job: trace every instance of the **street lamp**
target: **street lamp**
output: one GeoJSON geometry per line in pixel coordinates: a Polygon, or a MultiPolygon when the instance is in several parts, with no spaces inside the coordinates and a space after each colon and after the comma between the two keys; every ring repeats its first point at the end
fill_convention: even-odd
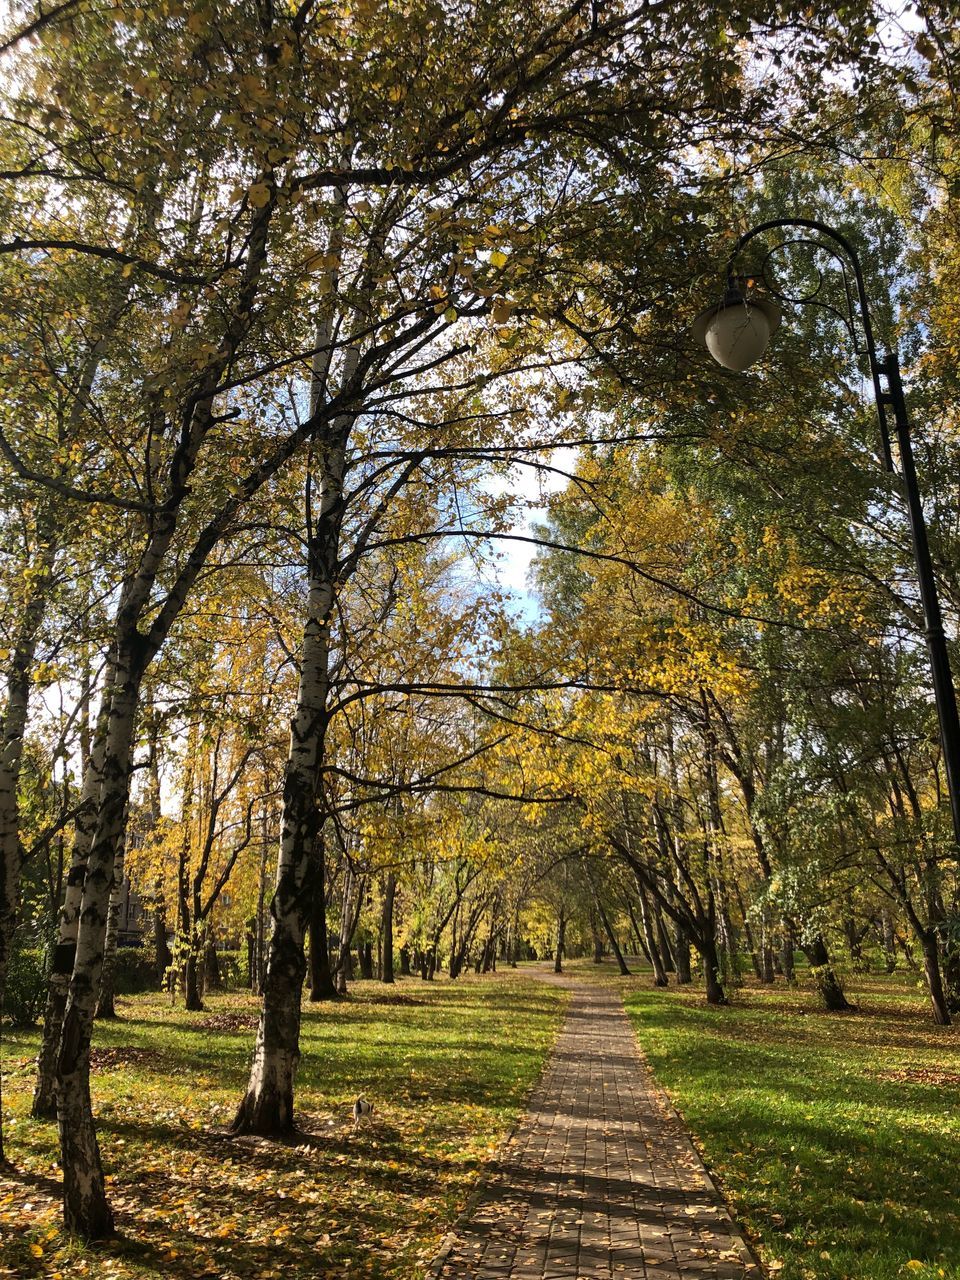
{"type": "Polygon", "coordinates": [[[702,312],[694,322],[692,329],[694,337],[707,348],[716,361],[727,369],[737,372],[745,371],[762,356],[772,336],[781,323],[781,309],[769,298],[752,294],[754,281],[730,276],[723,300],[718,304],[702,312]]]}
{"type": "Polygon", "coordinates": [[[722,301],[701,313],[691,326],[695,337],[721,365],[739,373],[760,359],[780,322],[781,310],[769,297],[753,293],[758,281],[781,300],[824,306],[843,321],[858,355],[867,355],[872,378],[886,469],[894,472],[887,412],[892,411],[899,458],[899,471],[906,500],[935,695],[955,840],[960,847],[960,722],[917,479],[898,354],[893,348],[882,359],[877,355],[859,256],[845,236],[819,221],[803,218],[780,218],[762,222],[739,237],[727,265],[727,289],[722,301]],[[801,297],[785,298],[763,274],[772,255],[794,244],[827,252],[841,268],[846,293],[846,315],[818,297],[823,281],[818,268],[816,289],[801,297]],[[766,254],[758,274],[750,277],[735,274],[736,260],[746,245],[761,233],[780,228],[816,233],[784,239],[766,254]]]}

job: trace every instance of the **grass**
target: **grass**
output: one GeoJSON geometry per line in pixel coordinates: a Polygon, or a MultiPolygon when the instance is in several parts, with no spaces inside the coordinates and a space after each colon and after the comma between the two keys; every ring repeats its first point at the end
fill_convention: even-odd
{"type": "Polygon", "coordinates": [[[745,987],[729,1009],[707,1009],[699,991],[653,989],[626,979],[622,985],[641,1045],[660,1083],[667,1089],[769,1269],[780,1280],[960,1280],[960,1028],[936,1029],[929,1020],[927,1001],[910,980],[895,978],[851,978],[848,986],[860,1012],[844,1015],[822,1013],[809,989],[745,987]]]}
{"type": "Polygon", "coordinates": [[[561,1020],[566,993],[510,973],[449,983],[357,984],[349,1003],[305,1008],[298,1100],[303,1131],[289,1143],[230,1138],[224,1133],[245,1085],[256,1019],[256,1001],[245,995],[213,997],[205,1013],[186,1014],[158,995],[121,999],[118,1021],[97,1026],[93,1088],[103,1156],[119,1234],[113,1242],[87,1247],[68,1241],[60,1231],[56,1126],[32,1121],[28,1115],[37,1033],[4,1035],[4,1094],[9,1154],[18,1175],[0,1181],[0,1276],[148,1280],[338,1277],[420,1277],[487,1160],[521,1109],[561,1020]],[[375,1101],[376,1115],[354,1136],[350,1111],[359,1093],[375,1101]]]}

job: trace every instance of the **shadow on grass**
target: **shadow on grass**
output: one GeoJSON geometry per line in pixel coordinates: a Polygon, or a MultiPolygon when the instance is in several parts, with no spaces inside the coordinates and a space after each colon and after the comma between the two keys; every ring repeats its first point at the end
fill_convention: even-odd
{"type": "Polygon", "coordinates": [[[878,983],[869,1010],[839,1019],[819,1011],[799,1017],[791,996],[750,993],[745,1001],[716,1015],[671,992],[637,991],[627,999],[641,1043],[659,1081],[667,1087],[722,1179],[735,1194],[752,1227],[782,1259],[813,1259],[811,1276],[895,1277],[909,1260],[956,1266],[960,1255],[960,1221],[955,1191],[960,1182],[960,1090],[937,1083],[902,1083],[882,1078],[879,1070],[925,1058],[960,1066],[960,1041],[955,1033],[932,1028],[920,998],[905,1010],[903,987],[896,988],[896,1008],[886,1011],[877,998],[885,989],[878,983]]]}
{"type": "MultiPolygon", "coordinates": [[[[17,1119],[10,1135],[25,1166],[13,1183],[16,1231],[30,1233],[41,1201],[45,1220],[42,1260],[29,1253],[29,1233],[0,1243],[0,1264],[25,1277],[47,1275],[52,1264],[66,1276],[111,1274],[135,1280],[266,1273],[295,1280],[347,1273],[408,1278],[417,1270],[416,1256],[454,1215],[497,1137],[506,1129],[534,1078],[557,1023],[564,997],[529,981],[469,982],[456,988],[444,982],[415,993],[362,989],[353,1000],[303,1010],[303,1060],[296,1091],[301,1129],[280,1142],[234,1137],[208,1120],[228,1120],[246,1085],[254,1031],[231,1024],[258,1006],[251,996],[214,997],[202,1013],[173,1012],[161,997],[125,998],[120,1019],[97,1026],[94,1092],[110,1197],[121,1236],[107,1245],[84,1249],[55,1234],[60,1186],[50,1171],[56,1152],[56,1128],[27,1119],[33,1063],[25,1057],[15,1080],[17,1119]],[[344,1100],[364,1091],[378,1103],[378,1117],[354,1135],[344,1100]]],[[[36,1033],[18,1039],[17,1054],[35,1053],[36,1033]]]]}

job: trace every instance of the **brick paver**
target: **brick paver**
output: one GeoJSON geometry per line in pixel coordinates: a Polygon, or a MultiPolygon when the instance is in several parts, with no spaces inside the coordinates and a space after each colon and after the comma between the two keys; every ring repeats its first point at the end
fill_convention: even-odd
{"type": "Polygon", "coordinates": [[[438,1259],[434,1275],[443,1280],[468,1277],[514,1280],[759,1280],[761,1274],[708,1176],[686,1130],[662,1096],[640,1054],[618,992],[589,982],[562,979],[574,992],[567,1019],[525,1116],[482,1188],[477,1203],[438,1259]]]}

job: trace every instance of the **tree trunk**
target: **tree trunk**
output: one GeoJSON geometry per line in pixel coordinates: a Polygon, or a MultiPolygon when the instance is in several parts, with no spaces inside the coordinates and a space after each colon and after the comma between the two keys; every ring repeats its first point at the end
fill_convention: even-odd
{"type": "Polygon", "coordinates": [[[116,1017],[115,1002],[115,973],[118,942],[120,913],[124,889],[125,867],[125,856],[124,843],[122,839],[116,853],[113,885],[109,902],[104,951],[104,960],[98,1000],[95,1015],[96,1019],[112,1019],[116,1017]]]}
{"type": "Polygon", "coordinates": [[[654,903],[652,909],[658,944],[665,973],[675,972],[676,966],[661,909],[658,903],[654,903]]]}
{"type": "Polygon", "coordinates": [[[326,891],[325,848],[323,834],[319,833],[316,843],[315,875],[310,922],[310,1002],[318,1002],[338,999],[338,994],[330,964],[326,909],[326,891]]]}
{"type": "Polygon", "coordinates": [[[704,937],[699,947],[703,965],[706,988],[706,1002],[711,1005],[726,1005],[728,1001],[722,984],[720,980],[720,965],[715,940],[711,937],[704,937]]]}
{"type": "Polygon", "coordinates": [[[294,1080],[300,1056],[299,1039],[302,988],[306,970],[302,927],[298,938],[295,911],[276,912],[272,907],[274,927],[270,943],[263,1004],[247,1091],[233,1122],[232,1132],[277,1136],[290,1132],[294,1126],[294,1080]]]}
{"type": "Polygon", "coordinates": [[[946,993],[947,1007],[954,1013],[960,1012],[960,950],[952,945],[945,948],[942,953],[941,964],[941,970],[944,988],[946,993]]]}
{"type": "Polygon", "coordinates": [[[925,976],[933,1012],[933,1020],[937,1025],[946,1026],[951,1025],[951,1018],[943,984],[936,934],[933,929],[927,929],[921,940],[925,976]]]}
{"type": "Polygon", "coordinates": [[[775,978],[774,953],[771,940],[771,927],[769,907],[765,905],[761,913],[760,922],[759,979],[762,984],[774,984],[775,978]]]}
{"type": "Polygon", "coordinates": [[[255,212],[247,249],[241,308],[232,315],[221,350],[198,380],[170,467],[168,497],[151,511],[146,539],[119,590],[107,671],[116,672],[109,702],[103,779],[100,793],[96,833],[90,851],[81,904],[79,929],[58,1058],[58,1102],[66,1229],[87,1239],[107,1235],[112,1225],[104,1187],[89,1092],[89,1048],[102,967],[107,914],[115,854],[123,832],[124,813],[129,795],[133,733],[143,676],[177,618],[220,530],[216,524],[196,542],[159,609],[143,632],[140,626],[176,533],[181,504],[200,449],[214,423],[214,402],[223,374],[249,325],[251,304],[265,259],[269,225],[275,203],[255,212]]]}
{"type": "Polygon", "coordinates": [[[411,976],[411,965],[409,948],[405,945],[400,947],[399,951],[400,969],[400,974],[403,978],[411,976]]]}
{"type": "Polygon", "coordinates": [[[264,803],[261,814],[261,846],[258,873],[256,908],[254,919],[254,932],[253,965],[251,969],[250,980],[251,990],[258,995],[262,995],[264,982],[267,952],[266,913],[265,909],[268,853],[270,841],[268,804],[264,803]]]}
{"type": "Polygon", "coordinates": [[[387,877],[384,892],[382,915],[381,952],[381,981],[386,984],[391,984],[395,983],[394,961],[393,917],[396,888],[396,877],[394,873],[390,872],[387,877]]]}
{"type": "Polygon", "coordinates": [[[256,994],[256,948],[255,921],[251,920],[246,935],[247,965],[248,973],[247,986],[252,994],[256,994]]]}
{"type": "Polygon", "coordinates": [[[812,972],[825,1007],[829,1011],[851,1011],[855,1008],[846,999],[841,984],[832,964],[823,938],[818,935],[812,943],[802,948],[810,963],[812,972]]]}
{"type": "Polygon", "coordinates": [[[743,986],[743,980],[737,936],[733,928],[726,900],[726,894],[720,885],[722,892],[718,905],[717,926],[718,949],[721,957],[721,965],[726,983],[733,987],[743,986]]]}
{"type": "Polygon", "coordinates": [[[856,917],[849,915],[843,920],[843,930],[854,971],[863,972],[867,970],[862,949],[862,942],[863,934],[857,925],[856,917]]]}
{"type": "Polygon", "coordinates": [[[348,865],[344,872],[344,882],[341,909],[340,940],[335,971],[336,988],[339,995],[345,996],[347,992],[347,982],[354,977],[352,954],[351,950],[353,937],[359,921],[363,896],[363,882],[354,876],[348,865]],[[357,898],[354,903],[354,892],[357,898]]]}
{"type": "Polygon", "coordinates": [[[690,940],[687,930],[678,925],[676,929],[676,937],[674,950],[676,965],[677,981],[678,985],[689,985],[693,981],[690,954],[690,940]]]}
{"type": "Polygon", "coordinates": [[[482,952],[481,959],[480,973],[483,974],[490,972],[495,961],[497,932],[495,923],[492,920],[490,930],[482,952]]]}
{"type": "Polygon", "coordinates": [[[617,960],[620,976],[630,976],[630,972],[604,906],[598,901],[597,905],[601,920],[617,960]]]}
{"type": "Polygon", "coordinates": [[[734,878],[733,883],[734,895],[739,909],[748,948],[755,977],[761,982],[763,974],[760,950],[757,946],[755,936],[738,882],[734,878]]]}
{"type": "Polygon", "coordinates": [[[158,985],[162,985],[163,981],[172,962],[172,956],[167,942],[166,933],[165,905],[159,901],[152,912],[153,920],[155,967],[158,985]]]}
{"type": "Polygon", "coordinates": [[[232,1124],[232,1132],[276,1136],[291,1132],[294,1122],[294,1078],[300,1055],[299,1044],[302,987],[306,971],[305,934],[317,888],[316,861],[320,821],[315,787],[323,754],[327,720],[329,632],[333,606],[333,578],[312,574],[301,656],[301,670],[297,705],[291,726],[291,740],[285,770],[280,851],[276,887],[270,908],[272,927],[269,941],[262,1009],[247,1090],[232,1124]]]}
{"type": "Polygon", "coordinates": [[[896,970],[896,949],[895,934],[892,919],[889,911],[884,910],[881,917],[882,937],[882,943],[885,961],[885,972],[890,975],[896,970]]]}
{"type": "Polygon", "coordinates": [[[789,923],[784,926],[782,942],[780,953],[780,961],[785,981],[791,986],[796,982],[795,965],[795,935],[792,927],[789,923]]]}
{"type": "MultiPolygon", "coordinates": [[[[300,1055],[299,1044],[302,988],[306,972],[305,935],[317,889],[317,865],[323,858],[317,842],[322,828],[318,803],[318,784],[324,759],[328,714],[330,630],[336,606],[346,450],[354,415],[340,414],[330,424],[325,439],[317,441],[320,473],[317,510],[308,512],[313,528],[308,550],[308,597],[301,652],[300,677],[284,779],[283,808],[276,888],[270,907],[272,922],[261,1016],[247,1090],[233,1123],[232,1132],[279,1136],[293,1130],[294,1078],[300,1055]]],[[[312,415],[327,392],[333,322],[332,308],[317,326],[317,344],[311,372],[310,409],[312,415]]],[[[341,375],[341,387],[349,385],[357,368],[359,350],[352,346],[345,354],[341,375]]],[[[342,206],[342,191],[336,197],[342,206]]]]}
{"type": "Polygon", "coordinates": [[[705,690],[701,688],[705,766],[708,806],[705,859],[707,867],[708,893],[714,904],[710,911],[714,924],[713,936],[718,948],[725,979],[731,985],[740,986],[742,982],[738,945],[729,910],[725,850],[727,841],[723,825],[717,764],[718,748],[708,697],[705,690]]]}
{"type": "Polygon", "coordinates": [[[372,949],[372,942],[368,940],[358,946],[358,958],[361,977],[364,980],[372,980],[374,976],[372,949]]]}
{"type": "Polygon", "coordinates": [[[54,1120],[57,1114],[56,1097],[57,1065],[63,1021],[77,946],[81,904],[90,850],[95,833],[106,746],[106,710],[109,703],[111,668],[108,668],[93,745],[85,766],[80,804],[74,823],[74,844],[59,923],[58,940],[54,950],[44,1018],[42,1040],[37,1062],[35,1087],[31,1113],[35,1118],[54,1120]]]}
{"type": "MultiPolygon", "coordinates": [[[[60,1133],[62,1167],[64,1171],[64,1218],[68,1230],[88,1240],[101,1240],[113,1234],[113,1215],[106,1198],[102,1166],[92,1110],[89,1083],[89,1058],[79,1060],[76,1072],[62,1074],[58,1099],[58,1121],[60,1133]]],[[[74,1020],[69,1029],[64,1028],[63,1045],[74,1061],[73,1052],[76,1042],[72,1039],[79,1022],[74,1020]]]]}
{"type": "Polygon", "coordinates": [[[212,991],[223,991],[224,985],[217,950],[214,940],[211,936],[206,942],[203,953],[203,988],[205,992],[212,991]]]}
{"type": "Polygon", "coordinates": [[[104,763],[97,828],[91,846],[81,902],[75,957],[63,1025],[58,1061],[57,1093],[66,1230],[87,1239],[99,1239],[112,1232],[112,1215],[108,1205],[89,1092],[89,1050],[103,961],[107,914],[113,881],[115,855],[121,841],[128,795],[133,733],[143,665],[135,665],[129,654],[120,651],[115,658],[116,675],[109,704],[104,763]]]}
{"type": "Polygon", "coordinates": [[[562,974],[562,962],[565,938],[566,920],[564,913],[561,911],[558,918],[558,922],[557,941],[554,966],[554,974],[562,974]]]}
{"type": "Polygon", "coordinates": [[[183,972],[184,1006],[187,1011],[203,1011],[204,1007],[201,994],[200,981],[200,965],[195,944],[191,942],[186,953],[183,972]]]}
{"type": "Polygon", "coordinates": [[[639,924],[636,917],[632,902],[628,899],[626,905],[631,924],[632,935],[636,946],[636,955],[645,957],[650,963],[650,956],[645,941],[642,936],[639,924]]]}
{"type": "Polygon", "coordinates": [[[646,894],[642,885],[638,879],[637,883],[640,906],[642,928],[647,951],[653,967],[655,986],[664,988],[669,984],[654,934],[650,909],[646,894]]]}

